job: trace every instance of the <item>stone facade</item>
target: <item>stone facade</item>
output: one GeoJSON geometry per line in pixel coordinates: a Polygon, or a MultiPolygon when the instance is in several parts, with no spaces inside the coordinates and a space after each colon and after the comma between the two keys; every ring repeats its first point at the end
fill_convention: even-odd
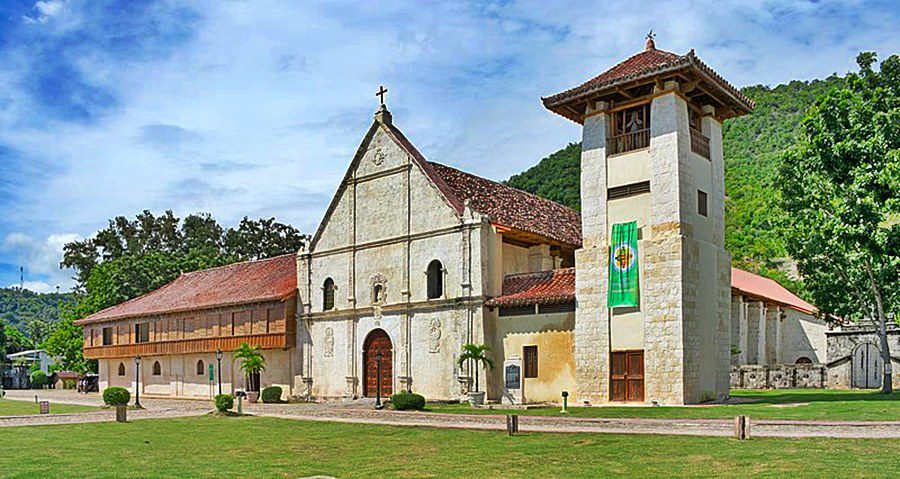
{"type": "Polygon", "coordinates": [[[725,399],[729,380],[729,347],[731,334],[730,295],[730,256],[724,249],[724,191],[720,123],[710,114],[703,119],[702,127],[709,138],[711,159],[702,158],[691,150],[687,104],[676,82],[668,82],[654,96],[650,104],[650,148],[608,157],[605,149],[609,126],[608,104],[600,102],[584,116],[581,189],[582,200],[583,249],[576,252],[576,293],[578,300],[575,329],[575,348],[578,401],[609,402],[609,350],[617,350],[618,338],[609,336],[610,330],[621,331],[614,322],[637,316],[642,333],[639,341],[626,349],[643,349],[645,400],[665,404],[680,404],[725,399]],[[640,295],[641,307],[635,312],[609,311],[606,306],[609,236],[612,221],[636,220],[642,235],[639,242],[640,295]],[[607,200],[606,196],[609,178],[619,179],[620,171],[612,163],[632,165],[627,169],[641,171],[641,163],[648,176],[627,178],[631,181],[650,180],[649,201],[626,202],[607,200]],[[697,188],[709,193],[708,217],[698,215],[697,188]]]}

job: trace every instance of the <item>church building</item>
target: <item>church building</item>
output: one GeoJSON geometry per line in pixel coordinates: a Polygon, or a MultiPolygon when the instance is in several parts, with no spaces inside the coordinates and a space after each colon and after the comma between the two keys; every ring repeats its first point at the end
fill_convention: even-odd
{"type": "MultiPolygon", "coordinates": [[[[140,386],[143,394],[207,398],[222,381],[225,393],[246,385],[231,354],[242,341],[261,346],[268,362],[260,383],[283,386],[286,396],[314,400],[346,400],[411,389],[432,400],[459,399],[480,388],[491,402],[558,402],[564,390],[579,404],[625,403],[690,404],[727,398],[735,343],[747,344],[735,300],[745,301],[749,294],[733,287],[730,255],[724,248],[724,177],[722,121],[751,112],[754,104],[691,52],[679,55],[656,49],[651,37],[644,50],[577,87],[543,99],[545,108],[583,126],[580,212],[513,188],[428,160],[399,129],[382,101],[312,239],[296,254],[186,274],[163,288],[79,320],[85,331],[84,356],[100,360],[101,389],[111,385],[140,386]],[[495,369],[456,361],[466,344],[487,344],[495,369]]],[[[769,299],[778,308],[794,300],[786,296],[769,299]]],[[[751,299],[765,299],[758,289],[751,299]]]]}

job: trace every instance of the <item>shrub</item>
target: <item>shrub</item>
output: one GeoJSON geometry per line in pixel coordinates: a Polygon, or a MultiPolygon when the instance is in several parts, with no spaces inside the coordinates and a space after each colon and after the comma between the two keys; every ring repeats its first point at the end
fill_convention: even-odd
{"type": "Polygon", "coordinates": [[[109,387],[103,391],[103,397],[104,403],[111,406],[122,405],[127,405],[130,400],[130,394],[127,389],[120,387],[109,387]]]}
{"type": "Polygon", "coordinates": [[[221,412],[226,412],[234,407],[234,396],[230,394],[220,394],[215,396],[214,400],[216,409],[221,412]]]}
{"type": "Polygon", "coordinates": [[[49,384],[49,379],[46,373],[40,370],[38,370],[31,373],[31,385],[33,389],[39,389],[43,388],[49,384]]]}
{"type": "Polygon", "coordinates": [[[0,389],[0,398],[3,398],[5,395],[6,394],[4,389],[1,386],[0,389]]]}
{"type": "Polygon", "coordinates": [[[404,391],[394,394],[391,398],[391,403],[394,409],[399,410],[423,410],[425,406],[425,400],[424,396],[406,391],[404,391]]]}
{"type": "Polygon", "coordinates": [[[270,386],[263,389],[260,396],[263,403],[280,403],[282,394],[282,388],[278,386],[270,386]]]}

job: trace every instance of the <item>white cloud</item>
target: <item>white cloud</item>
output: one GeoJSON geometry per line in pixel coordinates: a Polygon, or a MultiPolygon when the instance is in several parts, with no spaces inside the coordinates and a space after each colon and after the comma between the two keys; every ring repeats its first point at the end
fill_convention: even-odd
{"type": "Polygon", "coordinates": [[[36,2],[33,8],[37,13],[36,16],[24,16],[23,18],[26,23],[45,23],[52,18],[57,16],[62,10],[64,6],[64,2],[61,0],[52,0],[48,1],[40,1],[36,2]]]}
{"type": "MultiPolygon", "coordinates": [[[[41,281],[26,281],[22,284],[24,285],[24,289],[32,291],[36,293],[47,293],[56,292],[56,285],[51,285],[45,282],[41,281]]],[[[18,283],[8,285],[9,288],[17,288],[21,285],[18,283]]],[[[66,292],[61,287],[60,292],[66,292]]]]}
{"type": "Polygon", "coordinates": [[[79,235],[70,233],[52,234],[41,240],[20,232],[14,232],[6,236],[0,246],[0,251],[10,262],[25,267],[26,289],[37,291],[42,288],[54,288],[58,283],[63,291],[69,290],[74,284],[71,277],[74,273],[70,270],[59,270],[59,264],[62,259],[64,244],[81,239],[79,235]],[[39,276],[42,280],[34,280],[34,276],[39,276]]]}

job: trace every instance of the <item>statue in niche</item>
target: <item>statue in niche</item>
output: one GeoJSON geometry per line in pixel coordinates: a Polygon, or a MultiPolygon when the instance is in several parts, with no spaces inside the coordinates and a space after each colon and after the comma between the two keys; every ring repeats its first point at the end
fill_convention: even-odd
{"type": "Polygon", "coordinates": [[[440,351],[440,340],[442,335],[440,319],[434,318],[431,322],[428,336],[429,340],[429,353],[436,353],[440,351]]]}
{"type": "Polygon", "coordinates": [[[625,126],[628,133],[629,132],[634,132],[643,129],[643,120],[641,119],[638,111],[632,111],[629,119],[625,126]]]}
{"type": "Polygon", "coordinates": [[[330,327],[326,327],[324,334],[324,357],[332,357],[334,350],[334,330],[330,327]]]}

